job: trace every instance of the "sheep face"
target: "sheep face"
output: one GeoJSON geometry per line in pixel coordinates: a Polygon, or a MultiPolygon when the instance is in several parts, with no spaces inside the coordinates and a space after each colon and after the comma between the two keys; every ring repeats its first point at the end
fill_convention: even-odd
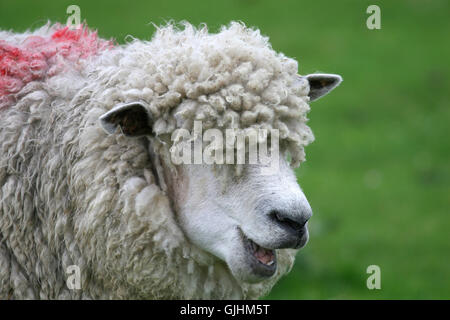
{"type": "MultiPolygon", "coordinates": [[[[287,263],[283,260],[277,261],[279,255],[293,254],[291,249],[298,249],[304,246],[308,239],[307,222],[312,214],[310,206],[298,184],[292,170],[284,159],[281,159],[279,169],[270,174],[262,174],[260,165],[245,165],[241,174],[237,177],[232,166],[215,167],[211,165],[184,165],[179,167],[177,178],[170,183],[174,192],[178,218],[181,226],[188,238],[197,246],[211,253],[226,263],[234,276],[243,282],[257,282],[274,276],[280,263],[287,263]]],[[[283,266],[281,270],[288,269],[291,265],[283,266]]]]}

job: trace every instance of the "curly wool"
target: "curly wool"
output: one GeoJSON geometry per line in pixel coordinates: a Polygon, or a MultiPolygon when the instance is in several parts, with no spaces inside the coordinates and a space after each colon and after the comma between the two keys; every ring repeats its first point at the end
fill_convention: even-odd
{"type": "Polygon", "coordinates": [[[154,121],[154,134],[159,135],[170,134],[177,128],[183,128],[192,132],[194,120],[202,121],[203,129],[215,128],[224,129],[252,128],[259,129],[278,129],[282,143],[291,154],[294,167],[304,160],[304,147],[314,140],[312,132],[306,124],[309,108],[308,101],[309,83],[298,76],[298,66],[296,61],[274,51],[269,44],[267,37],[262,36],[258,30],[250,29],[239,23],[231,23],[228,28],[223,27],[219,34],[209,34],[207,28],[196,29],[189,24],[185,24],[184,31],[179,31],[172,24],[158,30],[151,42],[133,41],[120,52],[114,51],[105,54],[103,63],[93,66],[92,70],[99,80],[107,81],[108,91],[101,93],[97,99],[109,106],[132,99],[147,101],[154,121]]]}
{"type": "MultiPolygon", "coordinates": [[[[304,147],[314,139],[307,122],[309,84],[297,75],[298,62],[272,50],[267,38],[239,23],[232,23],[216,34],[209,34],[205,26],[199,30],[186,23],[182,31],[170,25],[158,29],[151,41],[134,40],[123,46],[109,47],[66,64],[64,72],[31,81],[13,93],[14,103],[0,111],[0,297],[38,298],[257,298],[267,293],[277,280],[293,266],[295,250],[279,250],[277,274],[270,279],[256,284],[239,283],[231,274],[225,264],[189,242],[178,225],[168,197],[149,168],[152,164],[145,139],[131,139],[120,134],[108,135],[99,127],[98,118],[120,102],[144,101],[153,119],[155,151],[163,159],[169,159],[170,137],[176,128],[192,129],[194,120],[202,120],[204,128],[235,129],[255,128],[278,129],[283,146],[291,155],[294,166],[304,159],[304,147]],[[71,265],[78,265],[82,273],[82,290],[69,290],[66,285],[66,268],[71,265]]],[[[5,40],[24,39],[32,34],[20,35],[0,33],[5,40]]],[[[41,36],[50,36],[56,27],[47,27],[36,32],[41,36]]]]}
{"type": "Polygon", "coordinates": [[[43,27],[32,35],[17,35],[0,31],[0,39],[6,38],[8,41],[0,40],[0,109],[8,106],[15,102],[14,95],[28,83],[50,77],[64,71],[67,63],[73,67],[81,59],[85,59],[102,51],[112,47],[112,42],[97,38],[97,32],[92,32],[86,27],[82,27],[78,29],[72,30],[68,27],[64,27],[57,24],[51,27],[48,25],[43,27]],[[51,29],[51,37],[46,35],[51,29]]]}

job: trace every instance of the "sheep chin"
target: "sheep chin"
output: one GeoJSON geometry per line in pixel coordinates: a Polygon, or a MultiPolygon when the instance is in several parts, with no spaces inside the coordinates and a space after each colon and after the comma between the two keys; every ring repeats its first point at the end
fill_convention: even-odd
{"type": "Polygon", "coordinates": [[[226,261],[233,275],[237,280],[249,283],[257,283],[262,282],[274,276],[276,273],[278,267],[277,258],[277,250],[267,249],[262,247],[247,237],[240,228],[238,228],[239,234],[239,243],[235,245],[234,254],[230,257],[226,261]],[[269,254],[270,258],[268,261],[264,261],[263,253],[269,254]]]}

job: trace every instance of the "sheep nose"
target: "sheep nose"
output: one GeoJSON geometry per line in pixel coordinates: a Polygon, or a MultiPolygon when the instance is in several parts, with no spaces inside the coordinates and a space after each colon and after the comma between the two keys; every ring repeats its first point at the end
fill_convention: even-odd
{"type": "Polygon", "coordinates": [[[306,224],[310,218],[312,214],[308,213],[292,214],[288,212],[279,210],[273,210],[270,214],[274,221],[284,228],[294,232],[299,233],[303,231],[306,224]]]}
{"type": "Polygon", "coordinates": [[[302,210],[289,211],[279,210],[273,210],[270,212],[270,216],[273,222],[277,224],[284,232],[284,236],[279,244],[279,248],[299,248],[303,247],[306,243],[308,239],[308,231],[306,225],[312,214],[311,209],[302,208],[302,210]]]}

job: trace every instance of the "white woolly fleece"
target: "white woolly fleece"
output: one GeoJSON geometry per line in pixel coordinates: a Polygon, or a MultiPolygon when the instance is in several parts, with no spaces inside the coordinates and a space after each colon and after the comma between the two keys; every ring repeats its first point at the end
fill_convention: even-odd
{"type": "MultiPolygon", "coordinates": [[[[277,275],[258,284],[238,283],[223,262],[189,243],[178,226],[169,198],[160,188],[150,170],[151,163],[146,139],[131,139],[119,134],[107,135],[99,125],[98,118],[117,104],[139,100],[146,103],[154,122],[153,131],[160,141],[170,141],[170,135],[177,128],[192,129],[194,120],[202,120],[204,129],[253,128],[279,129],[283,147],[291,154],[294,166],[304,159],[304,147],[314,139],[307,122],[309,84],[298,76],[298,62],[272,50],[267,37],[261,36],[258,30],[247,28],[239,23],[232,23],[216,34],[209,34],[206,28],[196,29],[189,24],[181,31],[170,25],[160,28],[149,42],[138,40],[103,51],[95,56],[80,60],[77,65],[56,76],[28,83],[16,95],[17,103],[0,111],[0,298],[219,298],[257,298],[267,293],[278,279],[292,267],[296,250],[280,250],[277,275]],[[79,265],[82,275],[82,290],[67,289],[65,269],[71,265],[79,265]]],[[[0,36],[19,43],[25,36],[2,32],[0,36]]],[[[161,144],[156,152],[167,160],[170,145],[161,144]]],[[[45,27],[32,34],[51,34],[52,27],[45,27]]]]}

